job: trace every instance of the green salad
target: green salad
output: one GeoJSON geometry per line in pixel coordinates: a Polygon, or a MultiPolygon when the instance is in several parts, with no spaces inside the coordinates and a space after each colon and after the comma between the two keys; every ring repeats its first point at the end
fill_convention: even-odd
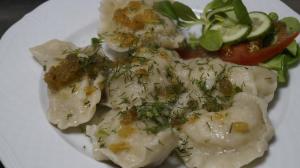
{"type": "Polygon", "coordinates": [[[198,16],[191,8],[184,4],[176,1],[172,3],[166,0],[157,2],[154,6],[155,10],[176,22],[178,28],[185,29],[189,28],[195,25],[202,25],[202,35],[198,37],[194,35],[187,37],[185,48],[178,49],[180,51],[184,50],[184,52],[179,52],[182,58],[187,59],[199,56],[199,50],[217,55],[223,60],[243,65],[260,65],[274,70],[278,72],[278,82],[282,84],[286,84],[288,80],[288,70],[296,65],[300,59],[300,48],[295,39],[298,35],[300,31],[300,24],[297,18],[291,17],[280,18],[275,12],[267,13],[260,11],[253,11],[249,12],[247,8],[241,0],[214,0],[206,5],[202,13],[198,16]]]}

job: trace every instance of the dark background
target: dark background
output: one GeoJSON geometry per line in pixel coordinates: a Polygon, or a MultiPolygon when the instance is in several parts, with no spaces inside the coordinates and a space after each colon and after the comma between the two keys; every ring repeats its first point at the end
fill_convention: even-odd
{"type": "MultiPolygon", "coordinates": [[[[31,11],[35,8],[42,3],[46,1],[47,0],[0,0],[0,38],[1,38],[5,31],[13,24],[20,19],[27,13],[31,11]]],[[[281,0],[284,2],[297,12],[300,13],[300,1],[298,0],[281,0]]],[[[3,167],[0,161],[0,168],[4,168],[3,167]]]]}

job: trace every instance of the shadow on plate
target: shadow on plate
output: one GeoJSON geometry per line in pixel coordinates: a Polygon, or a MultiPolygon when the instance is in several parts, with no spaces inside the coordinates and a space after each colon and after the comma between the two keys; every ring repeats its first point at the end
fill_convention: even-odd
{"type": "Polygon", "coordinates": [[[280,97],[280,93],[279,90],[276,90],[274,94],[274,98],[273,99],[270,103],[268,107],[268,112],[271,111],[276,108],[276,106],[278,103],[280,97]]]}

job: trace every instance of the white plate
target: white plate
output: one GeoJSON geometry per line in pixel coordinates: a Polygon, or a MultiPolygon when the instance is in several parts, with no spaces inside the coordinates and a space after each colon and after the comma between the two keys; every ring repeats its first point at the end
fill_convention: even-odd
{"type": "MultiPolygon", "coordinates": [[[[0,41],[0,106],[1,110],[0,115],[0,158],[7,168],[95,168],[110,167],[107,165],[96,161],[92,159],[89,152],[90,148],[88,139],[72,131],[63,133],[60,132],[47,121],[45,114],[47,107],[46,87],[42,79],[42,69],[34,60],[28,50],[31,47],[53,38],[71,41],[79,45],[84,45],[88,44],[91,37],[95,36],[98,23],[98,10],[99,0],[52,0],[45,3],[26,16],[20,21],[10,28],[0,41]],[[83,146],[88,147],[83,150],[83,146]]],[[[283,168],[281,167],[294,168],[299,167],[300,161],[298,153],[300,150],[300,127],[299,123],[300,117],[299,104],[300,92],[299,88],[300,84],[300,66],[290,71],[290,82],[288,87],[278,89],[276,98],[270,108],[270,116],[276,131],[276,136],[272,143],[269,151],[266,157],[258,161],[250,167],[271,168],[283,168]]],[[[250,10],[256,10],[268,12],[275,11],[281,16],[293,16],[300,19],[299,15],[294,12],[281,2],[277,0],[247,0],[246,3],[250,10]]],[[[197,9],[201,9],[209,1],[205,0],[185,0],[184,2],[197,9]]],[[[162,167],[181,167],[175,163],[175,165],[166,164],[162,167]]]]}

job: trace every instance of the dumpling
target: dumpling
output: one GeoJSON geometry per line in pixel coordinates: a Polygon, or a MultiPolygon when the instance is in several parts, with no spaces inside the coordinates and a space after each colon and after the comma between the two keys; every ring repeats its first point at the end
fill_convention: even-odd
{"type": "Polygon", "coordinates": [[[63,53],[66,51],[72,50],[78,47],[75,46],[75,45],[69,42],[62,41],[55,39],[48,41],[40,45],[30,48],[30,51],[39,64],[45,67],[47,71],[51,66],[57,65],[61,60],[63,60],[66,56],[67,55],[63,53]]]}
{"type": "MultiPolygon", "coordinates": [[[[56,125],[60,129],[66,129],[70,127],[75,127],[81,124],[89,121],[94,115],[96,108],[96,104],[100,102],[101,96],[101,91],[105,79],[101,73],[100,73],[93,79],[86,75],[81,78],[65,86],[59,86],[59,89],[55,90],[51,89],[48,82],[48,90],[49,106],[47,114],[48,119],[51,123],[56,125]]],[[[72,51],[77,48],[74,44],[58,40],[51,40],[43,44],[32,48],[30,50],[38,62],[43,66],[47,67],[48,74],[51,67],[55,67],[59,65],[62,61],[69,57],[66,51],[72,51]]],[[[87,48],[81,49],[87,52],[91,49],[87,48]]],[[[82,54],[83,56],[87,57],[86,55],[82,54]]],[[[69,76],[69,74],[64,76],[69,76]]]]}
{"type": "Polygon", "coordinates": [[[186,109],[186,116],[188,121],[177,131],[180,138],[179,145],[177,150],[182,159],[188,167],[211,168],[238,168],[250,162],[256,158],[261,157],[268,148],[268,143],[273,135],[273,129],[267,115],[267,108],[268,104],[272,99],[277,86],[277,80],[276,73],[261,67],[255,66],[251,67],[241,66],[225,62],[219,59],[205,58],[199,58],[191,60],[178,62],[175,67],[175,71],[187,90],[186,96],[181,96],[179,100],[182,106],[181,109],[186,109]]]}
{"type": "Polygon", "coordinates": [[[230,71],[229,79],[234,83],[240,86],[243,86],[244,90],[247,92],[257,96],[263,99],[268,103],[273,99],[275,90],[276,90],[277,86],[277,75],[275,72],[262,67],[256,66],[243,67],[241,66],[235,66],[231,65],[233,66],[230,71]]]}
{"type": "Polygon", "coordinates": [[[177,81],[174,76],[172,67],[173,67],[175,63],[174,60],[178,59],[177,55],[172,51],[167,50],[161,48],[155,51],[154,51],[149,48],[140,48],[137,52],[132,55],[124,64],[121,64],[115,67],[108,78],[107,91],[107,95],[108,105],[114,109],[122,111],[130,108],[133,106],[137,106],[141,105],[145,101],[153,101],[157,97],[160,101],[164,101],[169,98],[164,92],[168,87],[177,86],[181,85],[180,81],[177,81]],[[174,77],[174,80],[170,79],[174,77]]]}
{"type": "Polygon", "coordinates": [[[180,44],[184,39],[183,35],[177,31],[176,25],[168,18],[157,13],[152,6],[154,1],[130,0],[117,0],[113,1],[109,0],[102,0],[100,7],[100,27],[98,33],[104,37],[109,47],[114,50],[120,52],[124,52],[130,49],[142,46],[151,46],[157,45],[161,47],[168,48],[178,48],[180,44]]]}
{"type": "Polygon", "coordinates": [[[271,102],[274,96],[275,91],[277,87],[277,75],[275,72],[262,67],[252,67],[251,71],[252,71],[253,76],[256,86],[258,94],[258,97],[263,98],[267,103],[271,102]]]}
{"type": "Polygon", "coordinates": [[[49,107],[47,115],[50,122],[56,125],[61,129],[65,129],[71,127],[75,127],[81,124],[89,121],[94,116],[96,109],[96,105],[100,102],[101,96],[101,90],[104,79],[103,75],[99,75],[95,80],[91,80],[86,76],[80,81],[73,84],[57,91],[48,90],[49,103],[49,107]]]}
{"type": "Polygon", "coordinates": [[[273,129],[267,115],[267,104],[261,98],[245,93],[239,93],[234,98],[233,105],[228,109],[222,111],[211,113],[203,110],[198,113],[202,114],[198,118],[191,120],[182,126],[179,132],[180,138],[179,145],[177,149],[178,154],[189,168],[239,168],[249,163],[255,159],[262,156],[268,148],[268,143],[271,139],[273,135],[273,129]]]}
{"type": "Polygon", "coordinates": [[[93,151],[95,159],[100,160],[110,160],[116,164],[123,168],[138,168],[148,166],[153,166],[161,164],[168,156],[171,152],[176,146],[177,142],[177,138],[171,129],[171,128],[166,129],[156,134],[151,134],[147,133],[144,129],[144,123],[137,121],[131,121],[126,118],[121,118],[121,113],[114,111],[109,111],[106,115],[103,121],[99,125],[95,125],[87,126],[86,131],[87,135],[91,137],[93,145],[93,151]]]}
{"type": "Polygon", "coordinates": [[[199,90],[199,82],[203,82],[207,90],[215,87],[218,82],[225,82],[221,79],[226,79],[233,85],[239,88],[243,91],[248,93],[259,97],[263,99],[268,103],[272,100],[275,91],[277,87],[277,75],[275,72],[262,67],[256,66],[242,66],[223,61],[219,59],[203,58],[192,59],[194,60],[183,61],[176,66],[176,72],[180,80],[184,82],[185,87],[190,89],[194,93],[199,90]]]}

